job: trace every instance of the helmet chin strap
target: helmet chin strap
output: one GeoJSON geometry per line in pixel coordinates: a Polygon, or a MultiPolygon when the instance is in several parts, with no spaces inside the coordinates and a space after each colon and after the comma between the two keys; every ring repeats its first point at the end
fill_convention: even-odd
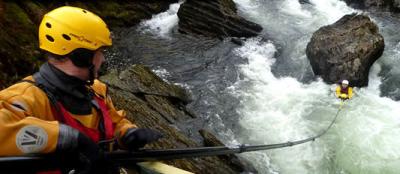
{"type": "Polygon", "coordinates": [[[93,64],[88,68],[89,72],[89,78],[86,82],[86,84],[91,86],[92,85],[93,85],[95,78],[95,73],[96,73],[94,69],[95,69],[95,67],[93,64]]]}

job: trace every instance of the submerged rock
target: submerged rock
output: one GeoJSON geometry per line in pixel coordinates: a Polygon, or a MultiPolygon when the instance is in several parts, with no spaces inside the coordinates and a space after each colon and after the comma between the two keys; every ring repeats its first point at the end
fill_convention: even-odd
{"type": "Polygon", "coordinates": [[[185,33],[190,33],[203,35],[213,37],[250,37],[257,36],[262,29],[260,25],[249,21],[243,18],[238,15],[235,3],[231,0],[186,0],[181,6],[178,12],[179,22],[179,31],[185,33]]]}
{"type": "MultiPolygon", "coordinates": [[[[146,148],[153,149],[183,148],[192,147],[199,147],[201,145],[190,139],[176,128],[180,121],[191,119],[193,116],[186,109],[185,105],[189,97],[180,87],[166,83],[147,68],[141,65],[133,65],[124,71],[119,73],[114,71],[102,77],[101,80],[109,85],[109,93],[113,99],[115,106],[120,109],[124,109],[127,113],[127,118],[132,121],[140,127],[143,127],[155,129],[164,134],[164,138],[157,142],[146,146],[146,148]]],[[[166,163],[177,167],[186,170],[196,173],[209,173],[228,174],[239,173],[246,170],[239,166],[233,165],[218,157],[206,157],[204,158],[190,158],[179,160],[165,161],[166,163]]],[[[232,156],[232,161],[234,156],[232,156]]]]}
{"type": "Polygon", "coordinates": [[[310,4],[310,1],[308,0],[299,0],[299,3],[304,4],[310,4]]]}
{"type": "Polygon", "coordinates": [[[381,56],[384,50],[384,38],[379,32],[377,25],[371,21],[369,17],[363,15],[351,14],[343,17],[334,24],[322,27],[314,33],[310,41],[307,46],[306,53],[315,74],[321,76],[326,83],[336,83],[343,79],[348,79],[351,85],[360,87],[368,85],[368,76],[370,68],[375,61],[381,56]]]}

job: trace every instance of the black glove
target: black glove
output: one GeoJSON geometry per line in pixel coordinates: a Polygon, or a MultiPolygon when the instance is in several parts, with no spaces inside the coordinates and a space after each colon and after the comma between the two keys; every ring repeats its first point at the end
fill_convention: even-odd
{"type": "Polygon", "coordinates": [[[138,149],[143,147],[147,144],[155,141],[161,138],[162,138],[162,134],[154,130],[145,128],[132,128],[128,129],[124,136],[121,138],[121,142],[123,146],[127,148],[129,150],[138,150],[138,149]]]}
{"type": "Polygon", "coordinates": [[[60,124],[60,130],[59,137],[56,152],[60,155],[61,161],[68,164],[62,164],[60,165],[67,167],[63,169],[62,168],[63,172],[67,172],[73,168],[77,174],[83,174],[106,173],[106,165],[103,165],[104,161],[104,154],[98,145],[88,137],[77,130],[65,125],[60,124]]]}

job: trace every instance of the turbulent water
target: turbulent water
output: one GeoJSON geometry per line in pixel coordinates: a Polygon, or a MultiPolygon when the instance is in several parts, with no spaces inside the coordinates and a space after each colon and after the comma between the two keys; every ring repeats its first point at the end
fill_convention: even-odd
{"type": "MultiPolygon", "coordinates": [[[[253,144],[266,144],[298,140],[318,134],[327,127],[337,111],[339,104],[332,93],[335,86],[326,84],[314,76],[305,54],[305,48],[313,32],[322,26],[331,24],[347,13],[360,12],[346,6],[343,2],[336,0],[312,0],[302,5],[298,0],[235,0],[241,15],[264,26],[264,30],[260,37],[248,39],[243,46],[237,46],[228,41],[211,40],[184,35],[177,33],[177,18],[176,14],[180,4],[173,4],[168,11],[155,16],[150,20],[142,22],[140,27],[123,30],[118,33],[119,38],[116,42],[116,50],[111,56],[111,64],[121,67],[133,63],[141,63],[149,66],[164,79],[183,86],[192,92],[194,100],[190,107],[201,117],[188,123],[191,127],[179,126],[182,130],[193,136],[198,136],[195,132],[191,132],[193,126],[197,128],[205,127],[212,130],[230,146],[240,143],[253,144]],[[114,57],[125,58],[121,60],[114,57]]],[[[368,88],[355,89],[355,97],[344,105],[336,123],[328,133],[316,141],[293,147],[275,150],[243,154],[242,157],[253,162],[259,173],[295,174],[299,173],[322,174],[356,174],[399,173],[400,169],[400,126],[400,103],[393,100],[399,97],[400,72],[396,68],[400,63],[400,36],[398,32],[399,20],[386,14],[369,14],[378,25],[385,38],[386,46],[384,54],[373,66],[370,73],[368,88]],[[381,97],[381,93],[390,97],[381,97]]]]}

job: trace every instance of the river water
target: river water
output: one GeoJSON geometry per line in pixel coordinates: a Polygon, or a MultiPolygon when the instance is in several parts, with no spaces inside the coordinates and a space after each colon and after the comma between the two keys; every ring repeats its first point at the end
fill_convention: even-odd
{"type": "MultiPolygon", "coordinates": [[[[173,4],[167,12],[156,15],[150,20],[141,22],[141,26],[118,31],[114,49],[107,55],[112,68],[122,68],[134,63],[140,63],[150,66],[156,73],[169,82],[183,86],[193,94],[193,101],[189,106],[200,118],[193,120],[182,120],[183,124],[179,128],[190,136],[199,137],[193,129],[206,128],[216,133],[227,145],[248,144],[265,144],[299,140],[315,135],[324,130],[330,123],[338,109],[339,103],[333,94],[335,86],[326,84],[313,74],[305,53],[305,48],[312,35],[319,27],[333,23],[347,13],[362,13],[349,7],[343,2],[336,0],[311,0],[303,5],[297,0],[234,0],[242,16],[263,26],[264,30],[259,37],[247,39],[242,46],[235,45],[227,39],[222,41],[180,34],[177,30],[178,19],[176,13],[180,4],[173,4]]],[[[368,87],[355,90],[355,97],[344,105],[336,123],[328,133],[316,141],[288,148],[243,154],[240,156],[252,162],[260,173],[301,174],[392,174],[400,172],[400,142],[400,103],[394,100],[399,99],[400,71],[395,68],[400,65],[400,35],[398,31],[400,20],[388,14],[367,14],[377,23],[385,40],[386,45],[384,54],[371,68],[368,87]]]]}

